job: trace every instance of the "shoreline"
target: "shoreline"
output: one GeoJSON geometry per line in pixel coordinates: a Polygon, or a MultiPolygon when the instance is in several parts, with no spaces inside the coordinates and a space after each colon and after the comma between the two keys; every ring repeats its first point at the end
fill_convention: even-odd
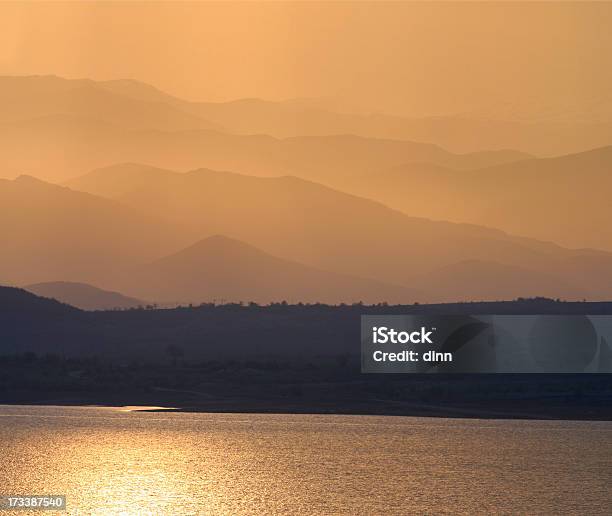
{"type": "Polygon", "coordinates": [[[19,396],[8,397],[0,396],[0,405],[79,407],[144,407],[133,412],[272,414],[356,415],[418,417],[462,419],[488,419],[570,421],[612,421],[612,404],[609,399],[569,400],[534,399],[530,400],[499,400],[489,403],[478,402],[446,403],[407,402],[383,400],[352,401],[344,400],[301,403],[289,400],[235,399],[220,398],[207,400],[155,399],[149,396],[75,396],[57,392],[43,396],[23,393],[19,396]]]}

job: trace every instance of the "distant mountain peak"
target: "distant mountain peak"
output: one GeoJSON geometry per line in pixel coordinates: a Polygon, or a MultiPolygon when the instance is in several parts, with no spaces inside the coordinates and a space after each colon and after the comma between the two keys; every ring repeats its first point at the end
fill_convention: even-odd
{"type": "Polygon", "coordinates": [[[285,300],[312,302],[349,302],[369,300],[381,301],[390,299],[407,302],[412,301],[422,294],[413,289],[339,273],[330,272],[276,256],[241,240],[222,234],[215,234],[199,240],[190,246],[137,269],[124,279],[122,290],[136,293],[140,297],[165,302],[204,302],[216,299],[265,302],[285,300]]]}
{"type": "Polygon", "coordinates": [[[248,245],[243,242],[237,239],[221,234],[214,234],[199,241],[199,243],[208,243],[217,244],[215,243],[224,244],[233,244],[248,245]]]}
{"type": "Polygon", "coordinates": [[[245,242],[229,236],[221,234],[215,234],[204,238],[181,250],[176,253],[159,260],[161,262],[176,259],[174,258],[187,257],[193,258],[202,257],[208,255],[238,255],[246,257],[255,255],[266,256],[271,256],[257,248],[245,242]]]}

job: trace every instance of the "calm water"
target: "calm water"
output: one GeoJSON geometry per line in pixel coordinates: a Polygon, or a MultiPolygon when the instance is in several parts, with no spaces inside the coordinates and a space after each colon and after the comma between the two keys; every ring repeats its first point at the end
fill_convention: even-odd
{"type": "Polygon", "coordinates": [[[111,408],[0,407],[0,493],[67,494],[69,514],[295,514],[472,513],[541,513],[612,514],[612,423],[603,422],[498,421],[356,416],[246,415],[129,412],[111,408]]]}

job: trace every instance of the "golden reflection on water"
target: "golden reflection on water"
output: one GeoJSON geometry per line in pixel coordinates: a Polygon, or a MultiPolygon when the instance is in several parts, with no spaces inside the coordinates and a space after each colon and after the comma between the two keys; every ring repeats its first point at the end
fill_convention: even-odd
{"type": "Polygon", "coordinates": [[[609,486],[612,479],[612,425],[606,422],[480,421],[385,417],[307,416],[125,412],[125,408],[0,407],[0,476],[2,493],[67,494],[68,514],[326,514],[436,513],[441,512],[488,513],[504,511],[608,514],[612,503],[609,486]]]}
{"type": "Polygon", "coordinates": [[[170,411],[177,410],[177,408],[171,407],[149,406],[135,406],[128,405],[122,406],[116,409],[125,412],[151,411],[170,411]]]}

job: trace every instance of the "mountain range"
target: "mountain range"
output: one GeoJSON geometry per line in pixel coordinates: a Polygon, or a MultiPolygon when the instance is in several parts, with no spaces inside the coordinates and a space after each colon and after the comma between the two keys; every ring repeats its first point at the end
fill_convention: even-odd
{"type": "MultiPolygon", "coordinates": [[[[505,284],[513,291],[524,287],[533,292],[540,288],[549,295],[574,298],[590,294],[607,284],[609,254],[596,251],[565,249],[551,243],[512,236],[504,232],[475,225],[446,223],[408,216],[378,203],[293,177],[264,178],[207,170],[199,170],[174,174],[167,170],[152,169],[149,176],[141,165],[126,164],[94,171],[68,183],[73,187],[101,196],[113,191],[113,198],[141,212],[164,212],[178,224],[200,234],[225,234],[251,243],[276,255],[328,270],[345,272],[386,282],[414,287],[427,293],[445,290],[434,285],[437,271],[464,262],[463,275],[470,264],[488,263],[488,270],[499,265],[500,281],[510,273],[509,267],[519,268],[510,274],[516,279],[531,271],[530,279],[523,282],[510,281],[505,284]],[[541,273],[541,282],[534,278],[541,273]],[[424,276],[435,279],[426,281],[424,276]]],[[[471,292],[491,295],[490,288],[478,279],[478,270],[473,270],[471,292]]],[[[434,192],[425,191],[422,200],[404,190],[404,199],[411,204],[436,199],[434,192]]]]}
{"type": "Polygon", "coordinates": [[[123,128],[171,131],[211,130],[242,134],[266,134],[277,138],[350,134],[366,138],[431,142],[458,153],[510,148],[541,155],[567,154],[609,144],[612,131],[609,106],[599,102],[588,116],[572,117],[546,114],[536,121],[525,120],[510,113],[462,113],[421,118],[395,116],[382,113],[355,113],[340,111],[317,99],[296,99],[284,101],[269,101],[255,98],[216,103],[187,101],[161,91],[150,85],[134,80],[95,81],[87,79],[66,79],[55,76],[6,77],[0,77],[0,123],[8,123],[60,114],[84,117],[109,123],[123,128]]]}
{"type": "Polygon", "coordinates": [[[432,142],[458,153],[509,148],[540,155],[553,155],[573,153],[608,145],[612,131],[612,101],[611,97],[594,99],[589,105],[581,106],[567,104],[565,111],[545,106],[530,106],[531,117],[521,113],[521,107],[509,103],[504,106],[497,104],[480,110],[425,117],[407,117],[343,107],[337,102],[330,102],[325,99],[291,99],[280,101],[248,98],[225,102],[190,102],[168,94],[142,82],[130,80],[98,81],[99,86],[114,93],[140,100],[165,103],[237,133],[248,134],[267,134],[281,138],[306,135],[322,136],[336,134],[351,134],[371,138],[432,142]]]}
{"type": "Polygon", "coordinates": [[[0,230],[7,236],[0,260],[3,284],[26,284],[36,281],[26,289],[86,309],[122,308],[144,304],[137,299],[123,297],[116,292],[106,292],[81,283],[103,285],[141,298],[164,302],[197,303],[214,300],[271,302],[284,300],[318,302],[412,302],[423,294],[413,289],[316,269],[271,256],[244,243],[220,236],[208,238],[177,252],[188,241],[203,233],[194,226],[160,218],[163,207],[153,216],[119,202],[51,184],[26,176],[10,181],[0,179],[0,202],[7,213],[0,221],[0,230]]]}
{"type": "MultiPolygon", "coordinates": [[[[2,220],[6,234],[15,235],[1,257],[5,283],[19,284],[63,280],[86,282],[154,301],[147,289],[174,296],[179,293],[184,301],[194,299],[186,286],[164,285],[202,276],[211,282],[213,274],[222,273],[245,281],[240,272],[251,259],[265,270],[271,262],[296,272],[297,265],[338,275],[374,279],[378,284],[369,283],[374,291],[395,286],[406,290],[393,290],[410,301],[451,299],[461,293],[444,278],[450,267],[460,267],[467,299],[503,299],[522,291],[555,297],[604,299],[612,294],[612,255],[601,251],[573,250],[475,225],[438,222],[409,216],[378,203],[294,177],[258,177],[208,170],[177,173],[154,168],[148,176],[143,166],[127,165],[96,171],[70,183],[74,189],[78,183],[90,193],[86,193],[28,178],[0,182],[0,195],[13,203],[12,216],[2,220]],[[234,240],[212,239],[180,252],[211,235],[224,235],[234,240]],[[230,261],[224,258],[228,246],[236,253],[230,261]],[[95,193],[97,181],[101,186],[100,196],[95,193]],[[180,281],[181,267],[188,271],[180,281]],[[8,231],[18,223],[20,231],[8,231]],[[157,273],[158,285],[151,284],[157,273]],[[491,286],[492,274],[498,280],[491,286]]],[[[340,300],[356,300],[346,285],[340,300]]],[[[215,289],[213,294],[201,292],[207,300],[222,293],[215,289]]],[[[365,292],[363,281],[353,292],[365,292]]],[[[307,283],[300,279],[304,297],[307,283]]],[[[302,279],[309,275],[301,268],[302,279]]]]}
{"type": "Polygon", "coordinates": [[[612,146],[549,158],[539,157],[498,143],[514,141],[496,125],[481,125],[479,131],[445,121],[448,130],[431,129],[437,135],[465,131],[467,139],[486,133],[487,147],[459,145],[440,146],[449,139],[432,137],[430,143],[409,138],[415,120],[332,112],[312,101],[271,102],[249,99],[228,103],[188,102],[136,81],[68,80],[51,76],[0,78],[0,175],[13,176],[18,170],[35,174],[0,181],[0,232],[5,235],[0,260],[0,283],[15,285],[46,284],[62,300],[70,284],[93,285],[152,302],[179,303],[224,299],[234,301],[402,302],[508,298],[526,296],[603,299],[612,296],[612,246],[607,229],[612,146]]]}

